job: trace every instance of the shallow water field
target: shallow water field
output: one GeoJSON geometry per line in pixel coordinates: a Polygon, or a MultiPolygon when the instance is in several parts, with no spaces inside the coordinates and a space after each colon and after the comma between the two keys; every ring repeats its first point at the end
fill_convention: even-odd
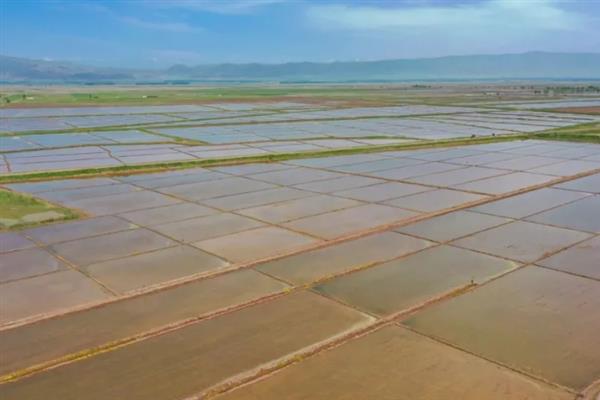
{"type": "MultiPolygon", "coordinates": [[[[600,372],[600,144],[508,136],[597,121],[596,115],[509,110],[499,103],[477,107],[418,105],[338,108],[284,101],[269,103],[226,102],[202,105],[13,109],[0,110],[2,125],[1,189],[72,214],[67,221],[43,221],[0,231],[0,399],[238,399],[575,400],[592,394],[600,372]],[[492,142],[468,141],[474,133],[478,138],[497,135],[492,142]],[[461,143],[439,141],[455,137],[461,143]]],[[[509,108],[537,108],[536,104],[513,103],[509,108]]],[[[22,204],[24,216],[34,212],[22,204]]]]}

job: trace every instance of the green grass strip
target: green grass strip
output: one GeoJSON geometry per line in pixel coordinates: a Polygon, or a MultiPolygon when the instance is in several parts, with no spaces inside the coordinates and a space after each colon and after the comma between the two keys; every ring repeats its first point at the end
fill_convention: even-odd
{"type": "Polygon", "coordinates": [[[567,141],[583,142],[596,143],[600,143],[600,122],[592,122],[559,128],[555,128],[536,133],[535,132],[535,137],[541,139],[567,141]]]}
{"type": "Polygon", "coordinates": [[[0,189],[0,231],[35,226],[51,222],[74,219],[80,216],[76,211],[60,206],[55,205],[46,201],[26,194],[16,193],[9,190],[0,189]],[[54,213],[53,215],[47,216],[42,216],[46,213],[54,213]],[[28,217],[34,218],[28,221],[28,217]]]}
{"type": "Polygon", "coordinates": [[[536,136],[528,134],[509,135],[452,139],[393,144],[377,146],[356,147],[344,149],[335,149],[322,151],[285,153],[251,156],[214,159],[205,159],[189,161],[155,163],[151,164],[118,166],[117,167],[90,168],[73,170],[59,171],[38,172],[0,176],[0,184],[43,180],[105,176],[124,175],[128,174],[156,172],[167,170],[183,169],[199,167],[221,166],[252,163],[264,163],[309,158],[327,157],[368,153],[422,149],[444,147],[450,147],[529,139],[536,136]]]}

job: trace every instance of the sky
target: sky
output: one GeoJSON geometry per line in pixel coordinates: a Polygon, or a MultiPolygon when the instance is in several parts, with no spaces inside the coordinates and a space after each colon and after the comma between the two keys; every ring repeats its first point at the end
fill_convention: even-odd
{"type": "Polygon", "coordinates": [[[246,63],[251,62],[272,63],[306,61],[318,62],[433,57],[451,55],[517,53],[529,51],[600,52],[600,0],[394,0],[380,1],[372,0],[169,0],[0,0],[0,54],[30,58],[67,61],[91,65],[136,68],[163,68],[176,64],[246,63]]]}

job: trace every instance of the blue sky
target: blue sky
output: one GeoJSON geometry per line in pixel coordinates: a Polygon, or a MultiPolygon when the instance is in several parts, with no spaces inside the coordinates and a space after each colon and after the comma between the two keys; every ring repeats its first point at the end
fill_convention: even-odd
{"type": "Polygon", "coordinates": [[[363,60],[428,57],[462,54],[487,54],[531,51],[600,52],[600,0],[565,1],[551,0],[423,0],[397,1],[259,0],[45,0],[0,0],[0,53],[13,56],[70,61],[94,65],[146,68],[160,68],[178,63],[193,64],[228,62],[263,62],[363,60]]]}

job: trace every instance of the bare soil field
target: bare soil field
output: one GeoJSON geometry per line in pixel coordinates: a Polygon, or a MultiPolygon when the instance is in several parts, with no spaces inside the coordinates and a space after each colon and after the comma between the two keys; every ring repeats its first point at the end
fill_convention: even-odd
{"type": "Polygon", "coordinates": [[[563,108],[555,109],[552,111],[571,113],[578,113],[585,114],[600,115],[600,107],[566,107],[568,108],[563,108]]]}

